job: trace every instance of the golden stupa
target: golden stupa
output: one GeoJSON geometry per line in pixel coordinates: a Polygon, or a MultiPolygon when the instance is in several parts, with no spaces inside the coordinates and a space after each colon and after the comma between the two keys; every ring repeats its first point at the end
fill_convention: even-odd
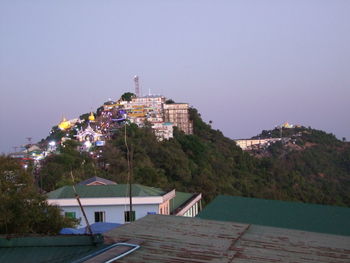
{"type": "Polygon", "coordinates": [[[72,127],[72,125],[70,121],[68,121],[64,116],[62,120],[58,125],[58,127],[62,130],[66,130],[72,127]]]}
{"type": "Polygon", "coordinates": [[[95,121],[95,117],[93,113],[91,112],[89,117],[88,118],[90,122],[94,122],[95,121]]]}
{"type": "Polygon", "coordinates": [[[284,128],[293,128],[293,125],[288,123],[289,122],[285,122],[282,126],[284,128]]]}

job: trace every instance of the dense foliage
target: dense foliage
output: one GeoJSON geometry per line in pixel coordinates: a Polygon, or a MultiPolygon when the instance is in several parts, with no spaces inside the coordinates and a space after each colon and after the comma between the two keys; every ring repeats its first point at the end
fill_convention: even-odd
{"type": "Polygon", "coordinates": [[[8,157],[0,156],[0,234],[5,234],[9,235],[14,234],[41,233],[39,234],[57,234],[61,228],[74,226],[76,222],[71,219],[67,219],[60,215],[60,211],[58,207],[52,206],[47,203],[44,195],[38,193],[38,189],[34,186],[33,177],[22,168],[18,161],[8,157]]]}
{"type": "MultiPolygon", "coordinates": [[[[95,175],[114,180],[121,184],[127,182],[128,175],[127,148],[125,144],[125,131],[132,161],[133,181],[141,184],[169,189],[174,188],[180,191],[202,192],[206,201],[209,201],[218,194],[224,194],[284,200],[290,200],[315,203],[350,206],[349,192],[350,188],[350,145],[338,140],[332,135],[319,131],[301,127],[296,130],[283,130],[283,133],[294,138],[294,143],[276,143],[266,150],[264,154],[259,154],[243,152],[231,139],[225,137],[220,131],[211,129],[210,125],[203,122],[199,114],[195,109],[191,109],[190,114],[194,129],[194,135],[186,135],[175,128],[174,139],[158,142],[150,127],[138,128],[135,124],[127,125],[126,130],[122,129],[117,130],[112,139],[102,148],[98,158],[93,159],[87,154],[79,154],[72,145],[61,149],[60,155],[54,155],[46,160],[40,173],[43,182],[43,186],[46,191],[51,191],[62,185],[72,183],[71,172],[76,181],[91,177],[95,175]]],[[[279,130],[265,131],[265,134],[281,133],[279,130]]]]}
{"type": "Polygon", "coordinates": [[[121,100],[126,101],[131,101],[132,98],[136,96],[135,94],[130,92],[127,92],[123,94],[122,93],[121,100]]]}
{"type": "Polygon", "coordinates": [[[332,134],[328,134],[322,131],[316,130],[308,128],[286,129],[289,134],[289,140],[284,143],[275,143],[265,150],[264,155],[267,156],[280,176],[293,179],[290,183],[289,192],[295,194],[298,200],[327,204],[343,205],[350,206],[350,195],[348,194],[350,189],[350,144],[339,140],[332,134]]]}

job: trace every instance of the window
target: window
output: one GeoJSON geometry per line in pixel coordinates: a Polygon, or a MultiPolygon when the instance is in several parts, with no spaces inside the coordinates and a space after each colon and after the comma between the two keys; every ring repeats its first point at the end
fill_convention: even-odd
{"type": "Polygon", "coordinates": [[[135,211],[131,211],[131,217],[130,215],[130,211],[125,211],[124,214],[125,222],[130,222],[135,221],[135,211]]]}
{"type": "Polygon", "coordinates": [[[75,219],[76,217],[76,213],[74,212],[65,212],[65,216],[66,218],[70,218],[75,219]]]}
{"type": "Polygon", "coordinates": [[[95,222],[105,222],[105,212],[101,211],[97,211],[96,213],[95,211],[95,222]]]}

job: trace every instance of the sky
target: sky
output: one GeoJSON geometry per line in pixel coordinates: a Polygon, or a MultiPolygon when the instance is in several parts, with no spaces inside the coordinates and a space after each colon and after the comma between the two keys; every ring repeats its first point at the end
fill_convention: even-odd
{"type": "Polygon", "coordinates": [[[0,153],[8,153],[27,142],[26,137],[32,137],[34,142],[46,137],[52,126],[57,125],[63,116],[71,119],[97,108],[110,98],[117,100],[125,92],[134,90],[133,76],[138,74],[143,94],[161,94],[178,102],[186,102],[198,109],[205,121],[211,120],[213,128],[221,130],[225,136],[232,138],[249,138],[284,122],[309,126],[335,134],[339,138],[350,138],[350,0],[211,0],[148,0],[132,1],[105,0],[99,1],[79,0],[0,0],[0,153]]]}

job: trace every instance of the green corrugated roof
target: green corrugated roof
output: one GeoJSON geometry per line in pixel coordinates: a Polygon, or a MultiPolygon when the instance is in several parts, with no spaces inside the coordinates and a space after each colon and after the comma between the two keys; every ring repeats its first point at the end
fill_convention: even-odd
{"type": "Polygon", "coordinates": [[[99,237],[94,239],[95,243],[89,236],[58,236],[54,237],[31,237],[13,238],[9,239],[5,238],[0,238],[0,262],[12,263],[23,262],[35,263],[48,262],[61,262],[59,263],[70,262],[82,258],[107,246],[103,244],[103,238],[99,237]]]}
{"type": "Polygon", "coordinates": [[[170,206],[171,210],[170,212],[172,212],[179,207],[189,200],[193,195],[192,193],[188,193],[176,191],[176,196],[174,198],[170,200],[171,204],[170,206]]]}
{"type": "MultiPolygon", "coordinates": [[[[84,185],[76,185],[75,187],[78,194],[81,198],[93,198],[116,197],[123,197],[127,196],[128,192],[128,184],[118,184],[116,185],[94,185],[90,186],[84,185]]],[[[159,188],[150,187],[137,184],[132,184],[132,197],[161,196],[167,193],[159,188]]],[[[72,186],[65,186],[58,189],[48,193],[48,199],[57,199],[74,198],[75,196],[74,191],[72,186]]]]}
{"type": "Polygon", "coordinates": [[[277,227],[310,231],[316,232],[350,236],[350,208],[331,206],[280,201],[232,196],[218,196],[199,213],[198,217],[206,219],[237,222],[277,227]]]}

